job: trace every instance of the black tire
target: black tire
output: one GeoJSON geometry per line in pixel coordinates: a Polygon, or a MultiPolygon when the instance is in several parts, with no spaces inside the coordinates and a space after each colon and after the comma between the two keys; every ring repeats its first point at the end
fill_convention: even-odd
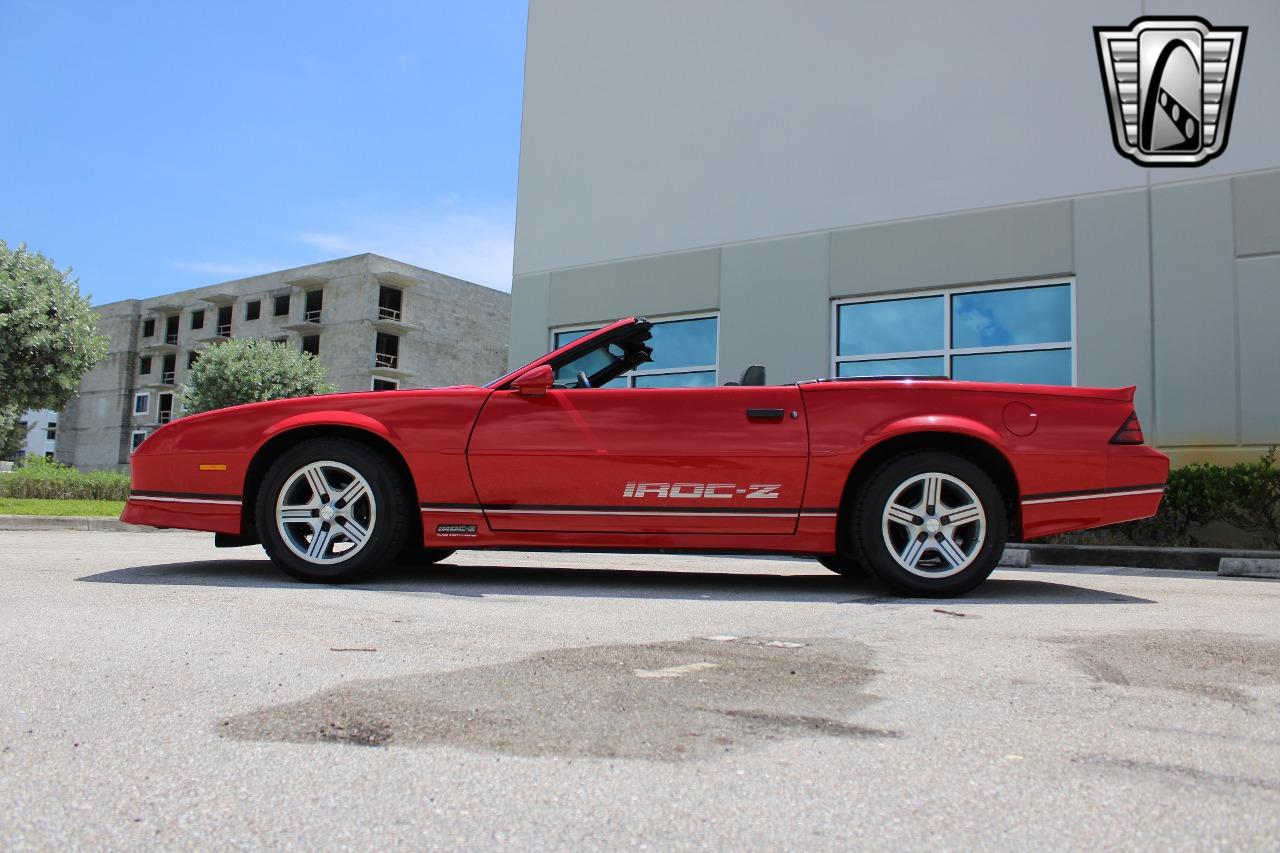
{"type": "Polygon", "coordinates": [[[398,561],[401,565],[425,567],[436,564],[455,553],[455,549],[429,549],[409,544],[404,547],[399,556],[398,561]]]}
{"type": "Polygon", "coordinates": [[[902,455],[887,462],[872,475],[856,498],[848,527],[853,538],[852,546],[868,573],[901,595],[928,597],[950,597],[964,594],[985,581],[997,565],[1008,534],[1008,517],[1004,498],[992,478],[978,465],[954,454],[940,451],[921,451],[902,455]],[[909,502],[918,507],[918,515],[906,509],[907,519],[889,518],[889,503],[897,494],[898,512],[909,502]],[[974,514],[967,506],[980,506],[981,514],[975,520],[948,525],[954,518],[946,513],[957,510],[961,520],[974,514]],[[925,490],[930,481],[937,481],[937,503],[930,508],[925,490]],[[906,568],[914,561],[915,569],[906,568]]]}
{"type": "Polygon", "coordinates": [[[864,567],[857,561],[843,554],[837,555],[819,555],[816,560],[825,568],[840,575],[850,577],[865,577],[867,573],[864,567]]]}
{"type": "MultiPolygon", "coordinates": [[[[386,457],[362,444],[338,438],[308,440],[287,450],[268,469],[258,491],[254,515],[262,544],[272,561],[293,578],[310,583],[348,583],[363,580],[385,565],[389,565],[403,549],[411,525],[414,502],[409,485],[386,457]],[[348,471],[357,473],[368,486],[354,502],[336,509],[339,514],[328,519],[314,518],[314,522],[327,536],[320,562],[295,552],[295,547],[317,545],[312,521],[277,522],[277,503],[287,485],[285,503],[300,506],[300,494],[314,495],[316,490],[302,471],[310,464],[329,464],[330,479],[324,481],[334,493],[342,489],[342,475],[348,471]],[[341,531],[365,529],[366,533],[358,546],[341,531]],[[367,529],[351,525],[368,523],[367,529]],[[345,518],[341,512],[353,513],[345,518]]],[[[331,514],[340,502],[341,495],[326,495],[331,514]]],[[[306,502],[316,503],[314,496],[306,502]]]]}

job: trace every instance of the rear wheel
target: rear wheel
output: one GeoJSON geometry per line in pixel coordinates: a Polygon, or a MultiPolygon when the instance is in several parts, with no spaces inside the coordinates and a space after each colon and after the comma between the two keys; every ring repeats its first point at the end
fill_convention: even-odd
{"type": "Polygon", "coordinates": [[[363,580],[401,552],[409,526],[407,486],[383,456],[359,443],[341,439],[318,439],[301,443],[285,452],[269,469],[259,490],[256,508],[257,527],[265,550],[276,564],[293,577],[308,582],[341,583],[363,580]]]}
{"type": "Polygon", "coordinates": [[[844,576],[859,577],[866,575],[866,570],[859,562],[845,555],[822,555],[817,557],[818,562],[824,567],[831,571],[844,576]]]}
{"type": "Polygon", "coordinates": [[[850,527],[855,537],[856,550],[869,572],[894,590],[905,595],[947,597],[963,594],[983,582],[996,566],[1006,540],[1008,524],[1003,498],[991,477],[973,462],[946,452],[928,451],[907,454],[890,461],[873,474],[855,503],[850,527]]]}

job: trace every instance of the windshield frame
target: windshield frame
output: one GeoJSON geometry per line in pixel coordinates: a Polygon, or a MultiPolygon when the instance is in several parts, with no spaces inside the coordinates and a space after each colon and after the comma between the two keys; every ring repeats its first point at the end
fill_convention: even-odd
{"type": "Polygon", "coordinates": [[[646,318],[633,316],[620,319],[574,341],[568,343],[527,364],[488,383],[483,387],[487,389],[502,390],[509,388],[512,381],[529,370],[545,364],[563,360],[565,356],[573,356],[567,360],[571,361],[587,352],[634,333],[636,327],[642,324],[646,329],[652,326],[646,318]]]}

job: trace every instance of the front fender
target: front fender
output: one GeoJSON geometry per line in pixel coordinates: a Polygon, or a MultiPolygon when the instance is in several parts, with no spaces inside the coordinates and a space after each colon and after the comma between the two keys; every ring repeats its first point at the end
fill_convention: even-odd
{"type": "Polygon", "coordinates": [[[354,428],[375,434],[401,449],[402,445],[397,435],[381,421],[367,415],[356,412],[336,410],[322,410],[310,412],[300,413],[272,423],[263,433],[258,446],[259,448],[273,438],[286,432],[305,427],[322,426],[332,426],[354,428]]]}

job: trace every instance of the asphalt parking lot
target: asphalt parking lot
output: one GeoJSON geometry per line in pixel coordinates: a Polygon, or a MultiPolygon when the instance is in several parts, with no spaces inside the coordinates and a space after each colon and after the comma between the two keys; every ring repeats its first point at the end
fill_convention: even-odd
{"type": "Polygon", "coordinates": [[[208,534],[58,532],[0,532],[0,848],[101,847],[717,848],[994,847],[1276,848],[1280,843],[1280,582],[1129,570],[1002,571],[968,598],[941,602],[898,599],[805,561],[671,556],[496,553],[459,554],[432,570],[396,569],[380,582],[345,589],[289,583],[254,548],[216,551],[208,534]]]}

